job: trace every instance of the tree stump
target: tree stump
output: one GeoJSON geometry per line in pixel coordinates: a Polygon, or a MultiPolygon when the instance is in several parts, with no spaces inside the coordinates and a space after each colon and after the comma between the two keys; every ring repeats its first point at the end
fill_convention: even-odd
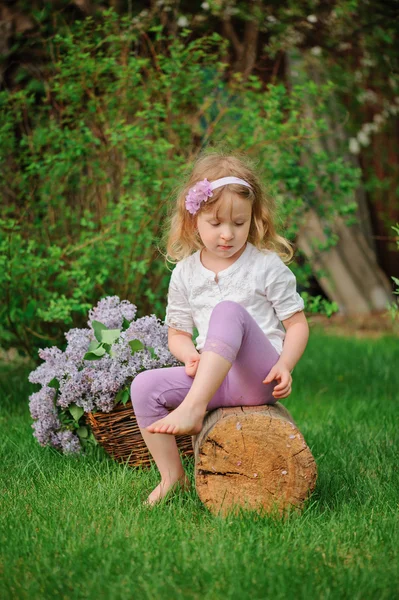
{"type": "Polygon", "coordinates": [[[272,405],[221,408],[207,413],[201,432],[193,438],[196,487],[199,497],[212,513],[226,515],[231,512],[236,512],[241,508],[255,510],[264,509],[267,513],[276,510],[281,514],[289,507],[300,507],[314,489],[317,476],[317,468],[310,450],[287,409],[280,403],[272,405]]]}

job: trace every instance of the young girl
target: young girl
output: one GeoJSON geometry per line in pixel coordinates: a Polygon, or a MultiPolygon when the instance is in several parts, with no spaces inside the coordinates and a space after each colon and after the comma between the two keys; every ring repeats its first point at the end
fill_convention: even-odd
{"type": "Polygon", "coordinates": [[[174,435],[179,434],[196,434],[201,430],[205,412],[219,407],[270,404],[291,394],[291,372],[304,351],[308,338],[308,326],[303,310],[305,305],[297,292],[295,276],[285,264],[292,258],[292,250],[288,242],[275,232],[273,202],[263,192],[258,176],[247,162],[234,156],[214,153],[198,158],[187,184],[178,196],[167,243],[167,255],[178,261],[171,276],[165,322],[168,326],[168,343],[170,352],[186,366],[156,369],[142,372],[132,381],[131,396],[134,410],[141,433],[161,474],[161,482],[149,496],[146,503],[151,505],[162,499],[177,483],[188,488],[188,480],[183,469],[174,435]],[[194,325],[199,330],[195,346],[192,339],[194,325]]]}

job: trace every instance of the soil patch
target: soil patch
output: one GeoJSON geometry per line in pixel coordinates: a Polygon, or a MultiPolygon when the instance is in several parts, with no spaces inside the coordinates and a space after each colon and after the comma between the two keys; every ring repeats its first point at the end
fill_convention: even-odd
{"type": "Polygon", "coordinates": [[[379,338],[388,335],[399,336],[399,319],[394,321],[387,311],[373,313],[369,315],[344,315],[336,314],[329,318],[323,315],[312,315],[308,316],[308,321],[311,329],[320,329],[333,335],[342,336],[349,336],[359,338],[379,338]]]}

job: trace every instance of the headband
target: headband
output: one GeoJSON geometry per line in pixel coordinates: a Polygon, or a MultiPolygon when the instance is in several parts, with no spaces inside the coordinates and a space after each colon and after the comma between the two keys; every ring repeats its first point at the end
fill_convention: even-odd
{"type": "Polygon", "coordinates": [[[208,198],[213,196],[213,190],[228,184],[235,183],[243,185],[252,189],[249,183],[242,179],[232,176],[228,176],[216,180],[212,182],[209,182],[206,177],[204,180],[197,182],[194,186],[190,188],[188,193],[186,196],[185,205],[187,210],[192,214],[196,214],[200,207],[202,202],[206,202],[208,198]]]}

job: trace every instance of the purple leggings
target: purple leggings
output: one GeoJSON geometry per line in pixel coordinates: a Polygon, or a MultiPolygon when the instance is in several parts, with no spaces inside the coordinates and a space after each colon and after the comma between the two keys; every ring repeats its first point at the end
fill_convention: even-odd
{"type": "MultiPolygon", "coordinates": [[[[244,307],[234,301],[221,301],[212,311],[206,340],[201,352],[212,351],[222,356],[232,363],[232,367],[207,406],[207,411],[222,407],[232,406],[274,404],[277,400],[271,395],[276,383],[263,384],[263,380],[277,361],[279,355],[257,323],[244,307]]],[[[144,428],[168,414],[168,408],[173,409],[182,403],[189,391],[194,379],[186,374],[184,365],[143,371],[136,376],[131,385],[131,397],[134,410],[139,427],[144,428]]]]}

